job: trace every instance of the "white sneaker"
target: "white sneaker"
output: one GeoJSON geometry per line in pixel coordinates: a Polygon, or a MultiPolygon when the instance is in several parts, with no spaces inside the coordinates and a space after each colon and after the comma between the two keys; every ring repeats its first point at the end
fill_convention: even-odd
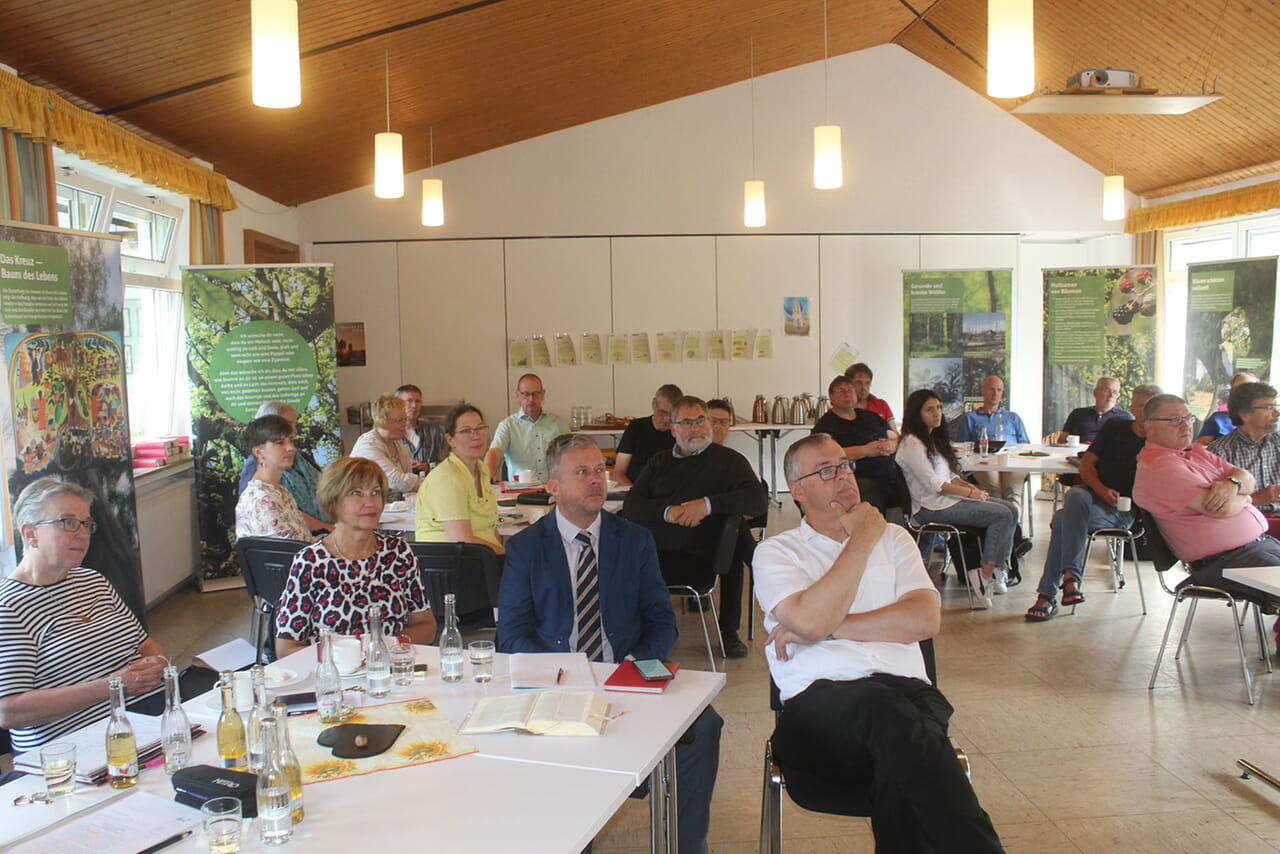
{"type": "Polygon", "coordinates": [[[969,584],[973,593],[975,609],[990,609],[992,606],[992,602],[990,589],[982,584],[984,580],[979,569],[972,569],[967,572],[969,584]]]}
{"type": "Polygon", "coordinates": [[[1006,594],[1008,589],[1007,580],[1007,570],[1003,568],[996,568],[993,573],[993,580],[991,586],[992,592],[998,595],[1006,594]]]}

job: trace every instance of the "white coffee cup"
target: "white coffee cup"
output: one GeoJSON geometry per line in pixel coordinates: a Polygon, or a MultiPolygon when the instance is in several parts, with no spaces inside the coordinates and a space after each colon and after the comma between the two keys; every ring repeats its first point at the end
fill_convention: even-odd
{"type": "Polygon", "coordinates": [[[1123,496],[1117,497],[1116,506],[1117,510],[1124,512],[1132,511],[1132,502],[1131,498],[1123,496]]]}
{"type": "Polygon", "coordinates": [[[1072,446],[1076,446],[1080,444],[1080,437],[1077,435],[1068,435],[1066,438],[1066,444],[1072,446]]]}
{"type": "Polygon", "coordinates": [[[534,482],[536,478],[535,473],[532,469],[520,469],[516,475],[516,481],[520,483],[530,483],[534,482]]]}
{"type": "MultiPolygon", "coordinates": [[[[246,671],[233,672],[233,691],[234,703],[237,711],[250,711],[253,706],[253,691],[250,673],[246,671]]],[[[222,682],[220,681],[215,684],[215,689],[220,690],[222,682]]]]}
{"type": "Polygon", "coordinates": [[[363,662],[363,650],[360,638],[352,636],[335,635],[332,642],[332,651],[335,665],[342,675],[351,675],[357,671],[363,662]]]}

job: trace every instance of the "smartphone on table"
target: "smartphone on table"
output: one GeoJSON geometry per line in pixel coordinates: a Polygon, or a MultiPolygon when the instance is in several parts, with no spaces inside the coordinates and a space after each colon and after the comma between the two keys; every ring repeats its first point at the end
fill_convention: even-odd
{"type": "Polygon", "coordinates": [[[672,679],[674,675],[664,662],[658,659],[646,659],[642,660],[635,660],[634,664],[644,681],[664,681],[672,679]]]}

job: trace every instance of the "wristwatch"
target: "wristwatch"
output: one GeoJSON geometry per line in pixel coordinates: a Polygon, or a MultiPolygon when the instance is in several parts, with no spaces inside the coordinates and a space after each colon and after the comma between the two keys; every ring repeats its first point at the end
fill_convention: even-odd
{"type": "Polygon", "coordinates": [[[1242,493],[1243,489],[1243,481],[1237,477],[1231,476],[1226,479],[1228,480],[1236,485],[1237,489],[1237,494],[1242,493]]]}

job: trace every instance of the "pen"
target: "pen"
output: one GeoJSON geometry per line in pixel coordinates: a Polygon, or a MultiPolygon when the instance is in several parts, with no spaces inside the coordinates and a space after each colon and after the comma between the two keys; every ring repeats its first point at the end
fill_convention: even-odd
{"type": "Polygon", "coordinates": [[[142,850],[137,854],[153,854],[178,842],[192,834],[193,830],[189,829],[173,835],[156,844],[142,850]]]}
{"type": "Polygon", "coordinates": [[[555,682],[556,684],[560,684],[562,680],[564,673],[564,668],[560,667],[558,670],[555,682]]]}

